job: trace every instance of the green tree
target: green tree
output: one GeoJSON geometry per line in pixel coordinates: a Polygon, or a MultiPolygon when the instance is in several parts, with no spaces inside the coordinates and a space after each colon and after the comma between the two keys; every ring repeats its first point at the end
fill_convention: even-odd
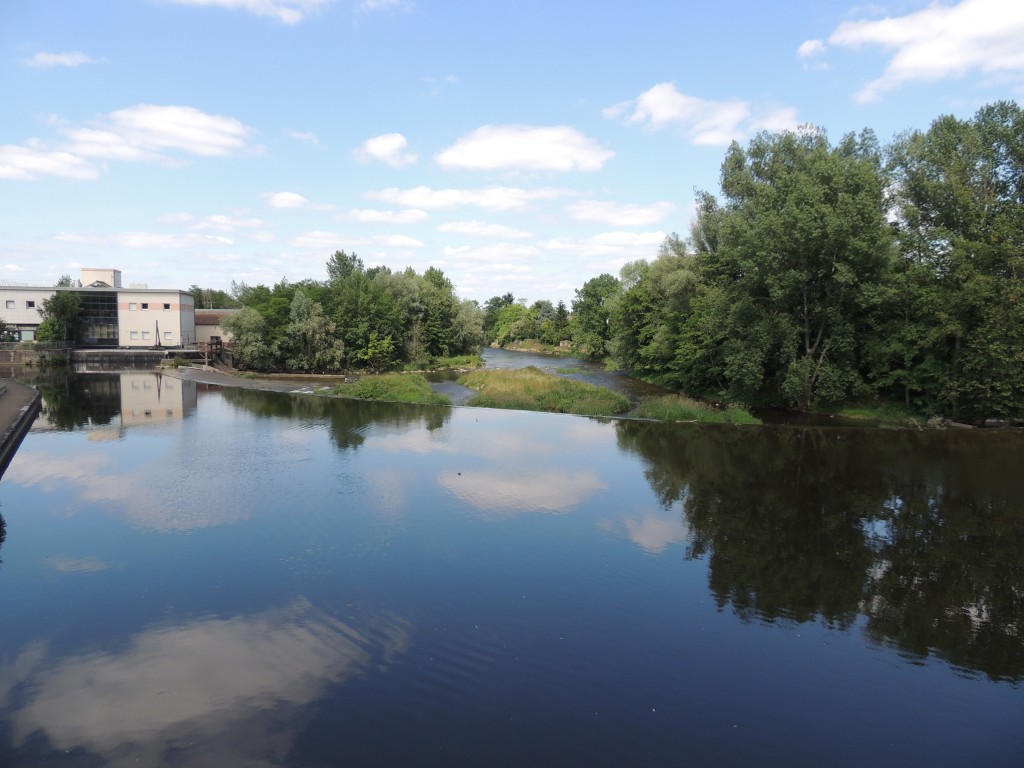
{"type": "Polygon", "coordinates": [[[608,345],[611,337],[610,326],[610,307],[609,302],[620,290],[619,280],[610,274],[605,273],[586,282],[581,288],[576,290],[576,296],[572,303],[571,331],[573,346],[576,351],[596,358],[605,357],[609,351],[608,345]]]}
{"type": "Polygon", "coordinates": [[[915,317],[920,330],[902,341],[896,356],[912,361],[921,373],[902,382],[924,400],[958,418],[981,420],[988,416],[1013,416],[1024,410],[1024,158],[1024,110],[1010,101],[985,106],[970,121],[941,116],[926,132],[915,131],[900,138],[892,148],[893,205],[905,271],[913,276],[914,299],[933,312],[915,317]]]}
{"type": "Polygon", "coordinates": [[[42,321],[35,337],[40,341],[49,342],[74,343],[81,326],[83,309],[81,296],[77,291],[64,288],[58,288],[54,295],[42,301],[41,311],[42,321]]]}
{"type": "Polygon", "coordinates": [[[223,319],[222,324],[224,328],[231,336],[231,349],[234,361],[239,368],[257,370],[266,370],[274,366],[278,353],[276,345],[268,339],[267,320],[253,307],[245,307],[237,313],[223,319]]]}
{"type": "Polygon", "coordinates": [[[343,341],[335,337],[335,324],[325,315],[322,305],[308,298],[302,289],[295,291],[290,310],[290,318],[286,333],[288,345],[288,354],[286,360],[289,369],[321,373],[338,371],[344,368],[345,350],[343,341]]]}
{"type": "Polygon", "coordinates": [[[515,303],[515,296],[510,292],[503,295],[492,297],[486,301],[483,308],[484,312],[483,326],[486,342],[490,343],[494,341],[494,334],[493,330],[498,318],[498,314],[503,307],[511,305],[515,303]]]}
{"type": "MultiPolygon", "coordinates": [[[[711,321],[726,330],[720,350],[705,352],[705,356],[717,357],[728,394],[742,401],[786,404],[808,409],[814,402],[835,402],[861,389],[857,330],[878,299],[877,286],[881,284],[893,254],[890,231],[884,217],[880,150],[872,133],[849,134],[834,148],[819,129],[803,128],[796,132],[757,135],[745,150],[733,143],[722,166],[722,189],[726,203],[719,209],[702,196],[698,251],[703,279],[723,290],[725,300],[699,304],[700,310],[721,312],[711,321]]],[[[692,320],[706,325],[705,317],[692,320]]]]}
{"type": "Polygon", "coordinates": [[[364,271],[364,265],[361,259],[354,253],[348,254],[343,250],[338,250],[328,260],[326,266],[329,281],[343,280],[349,277],[354,273],[364,271]]]}

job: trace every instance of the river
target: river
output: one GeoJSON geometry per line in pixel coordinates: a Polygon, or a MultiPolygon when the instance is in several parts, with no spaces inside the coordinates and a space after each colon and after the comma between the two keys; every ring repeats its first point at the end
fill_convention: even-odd
{"type": "Polygon", "coordinates": [[[1024,744],[1024,433],[995,430],[942,432],[703,426],[461,408],[400,406],[212,386],[149,373],[83,375],[44,388],[45,408],[0,482],[0,766],[673,765],[1019,765],[1024,744]]]}

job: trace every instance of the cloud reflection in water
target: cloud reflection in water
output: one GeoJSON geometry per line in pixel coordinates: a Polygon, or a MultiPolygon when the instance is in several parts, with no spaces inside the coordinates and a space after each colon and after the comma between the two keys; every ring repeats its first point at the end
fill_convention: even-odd
{"type": "Polygon", "coordinates": [[[0,680],[0,707],[9,705],[14,685],[25,691],[24,702],[8,715],[16,748],[41,734],[53,748],[63,750],[83,749],[103,756],[113,764],[154,765],[281,765],[301,721],[298,710],[323,696],[327,688],[366,671],[373,664],[408,649],[411,627],[395,617],[380,619],[360,629],[331,617],[301,597],[284,608],[247,616],[202,619],[180,627],[159,627],[137,634],[122,652],[84,654],[48,661],[34,644],[0,680]]]}

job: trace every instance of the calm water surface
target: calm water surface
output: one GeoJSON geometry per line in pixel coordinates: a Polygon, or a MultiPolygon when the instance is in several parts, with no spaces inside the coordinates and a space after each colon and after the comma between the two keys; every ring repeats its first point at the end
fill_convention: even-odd
{"type": "Polygon", "coordinates": [[[1024,434],[994,432],[927,433],[779,428],[719,428],[467,409],[401,407],[247,390],[221,390],[152,373],[76,377],[45,389],[47,407],[0,482],[5,539],[0,554],[0,765],[110,766],[561,765],[1022,765],[1024,750],[1024,434]]]}

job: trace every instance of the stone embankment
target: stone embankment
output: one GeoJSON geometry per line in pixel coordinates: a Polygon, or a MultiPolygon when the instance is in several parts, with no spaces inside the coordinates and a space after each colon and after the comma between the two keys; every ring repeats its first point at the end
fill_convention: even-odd
{"type": "Polygon", "coordinates": [[[0,433],[0,477],[6,469],[36,417],[41,405],[41,397],[37,390],[12,380],[0,379],[0,433]]]}

